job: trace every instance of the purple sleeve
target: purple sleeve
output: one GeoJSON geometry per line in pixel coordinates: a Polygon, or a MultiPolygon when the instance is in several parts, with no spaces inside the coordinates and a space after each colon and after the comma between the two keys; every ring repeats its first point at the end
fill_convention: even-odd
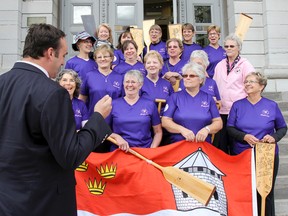
{"type": "Polygon", "coordinates": [[[164,109],[164,111],[163,116],[164,116],[168,117],[173,118],[174,114],[175,111],[177,107],[176,105],[175,98],[175,94],[172,94],[169,98],[164,109]]]}
{"type": "Polygon", "coordinates": [[[220,117],[219,111],[213,98],[211,96],[210,103],[210,110],[212,117],[212,119],[220,117]]]}
{"type": "Polygon", "coordinates": [[[236,120],[237,108],[235,104],[235,102],[232,106],[232,107],[229,113],[227,122],[227,126],[236,127],[236,120]]]}
{"type": "Polygon", "coordinates": [[[276,104],[275,110],[276,108],[275,112],[276,116],[275,114],[275,129],[284,128],[282,127],[287,127],[287,125],[283,116],[279,108],[278,104],[276,104]]]}
{"type": "Polygon", "coordinates": [[[152,118],[152,126],[155,126],[160,124],[161,122],[157,107],[155,103],[153,101],[153,105],[152,118]]]}

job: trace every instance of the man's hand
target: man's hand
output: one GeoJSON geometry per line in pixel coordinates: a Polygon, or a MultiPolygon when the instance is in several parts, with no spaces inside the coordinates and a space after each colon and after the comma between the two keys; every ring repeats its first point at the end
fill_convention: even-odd
{"type": "Polygon", "coordinates": [[[106,95],[98,101],[95,105],[94,108],[94,112],[98,112],[104,117],[102,118],[106,118],[110,113],[112,108],[112,98],[108,95],[106,95]]]}

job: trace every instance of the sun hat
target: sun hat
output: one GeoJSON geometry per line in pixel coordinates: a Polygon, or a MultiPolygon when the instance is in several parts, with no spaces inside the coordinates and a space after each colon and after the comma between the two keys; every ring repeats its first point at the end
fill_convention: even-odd
{"type": "Polygon", "coordinates": [[[77,42],[80,40],[87,40],[85,39],[90,38],[90,40],[91,38],[93,45],[95,41],[96,41],[94,37],[89,34],[85,31],[78,33],[74,39],[74,42],[72,43],[72,47],[74,51],[79,51],[78,47],[77,46],[77,42]]]}

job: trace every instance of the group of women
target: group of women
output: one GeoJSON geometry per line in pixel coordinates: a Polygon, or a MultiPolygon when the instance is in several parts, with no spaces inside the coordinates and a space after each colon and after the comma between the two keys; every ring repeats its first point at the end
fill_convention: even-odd
{"type": "MultiPolygon", "coordinates": [[[[287,133],[287,126],[279,108],[276,103],[260,95],[267,84],[267,79],[260,73],[256,72],[251,63],[240,55],[242,42],[234,33],[224,38],[224,48],[219,45],[220,33],[219,27],[214,25],[208,27],[207,34],[210,44],[203,49],[191,41],[195,32],[193,25],[187,23],[182,26],[183,41],[175,38],[169,39],[166,43],[162,41],[162,31],[159,25],[153,25],[149,30],[151,44],[143,50],[144,55],[143,62],[138,55],[138,47],[129,31],[123,32],[119,38],[117,49],[112,49],[111,29],[106,25],[101,25],[96,39],[84,32],[77,35],[76,42],[71,46],[80,53],[68,61],[66,67],[58,76],[56,80],[70,93],[78,131],[92,113],[94,104],[105,95],[109,94],[113,100],[113,108],[110,116],[106,119],[113,131],[111,137],[115,139],[123,151],[131,147],[155,148],[162,144],[161,140],[172,143],[182,140],[201,142],[207,141],[228,154],[239,154],[245,150],[253,147],[260,141],[270,143],[276,143],[287,133]],[[159,98],[167,104],[159,110],[154,102],[159,98]],[[92,46],[97,47],[94,52],[94,62],[89,56],[92,46]],[[179,87],[172,89],[176,82],[180,82],[179,87]],[[78,76],[83,80],[82,86],[78,76]],[[214,140],[210,139],[214,133],[214,140]]],[[[267,198],[266,211],[270,215],[274,215],[273,189],[267,198]]],[[[279,160],[277,143],[276,145],[274,183],[277,173],[279,160]]],[[[110,144],[110,151],[115,150],[118,146],[110,144]]]]}

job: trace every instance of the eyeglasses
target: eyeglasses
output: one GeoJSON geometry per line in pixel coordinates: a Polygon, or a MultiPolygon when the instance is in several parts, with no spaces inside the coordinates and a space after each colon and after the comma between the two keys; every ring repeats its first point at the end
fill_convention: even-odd
{"type": "Polygon", "coordinates": [[[215,36],[219,34],[216,33],[209,33],[209,36],[215,36]]]}
{"type": "Polygon", "coordinates": [[[172,49],[172,48],[176,49],[180,47],[178,46],[168,46],[168,49],[172,49]]]}
{"type": "Polygon", "coordinates": [[[245,79],[244,84],[251,84],[260,83],[258,81],[250,80],[246,80],[245,79]]]}
{"type": "Polygon", "coordinates": [[[192,74],[187,75],[189,74],[183,74],[182,77],[185,78],[189,78],[187,77],[191,78],[200,77],[198,75],[192,74]]]}
{"type": "Polygon", "coordinates": [[[135,85],[137,82],[138,84],[138,82],[131,80],[133,81],[128,81],[130,80],[126,81],[125,80],[125,84],[128,84],[126,85],[130,84],[135,85]]]}
{"type": "Polygon", "coordinates": [[[235,48],[235,45],[224,45],[224,49],[225,47],[226,49],[230,47],[231,48],[235,48]]]}
{"type": "Polygon", "coordinates": [[[96,56],[97,61],[98,60],[101,60],[102,58],[107,59],[111,57],[112,56],[96,56]]]}

